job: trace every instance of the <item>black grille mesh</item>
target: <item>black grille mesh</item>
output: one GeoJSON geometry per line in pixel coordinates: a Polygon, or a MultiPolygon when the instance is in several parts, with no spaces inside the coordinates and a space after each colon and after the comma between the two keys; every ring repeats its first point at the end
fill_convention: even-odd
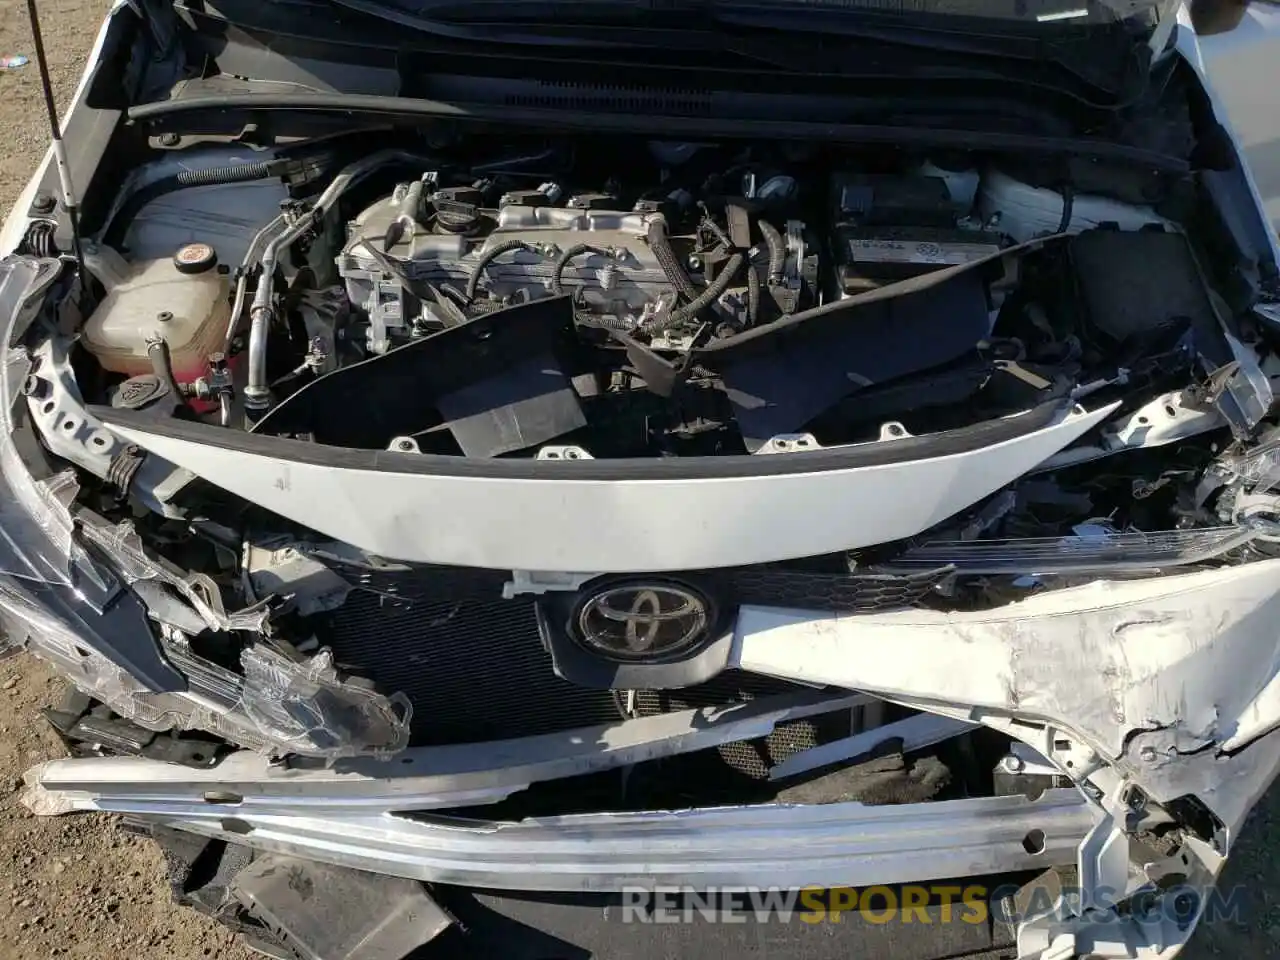
{"type": "MultiPolygon", "coordinates": [[[[618,720],[619,710],[612,692],[579,687],[558,678],[538,633],[533,598],[502,599],[505,572],[424,565],[396,571],[341,571],[358,588],[331,618],[322,636],[341,662],[387,691],[403,691],[414,704],[413,745],[474,742],[550,732],[618,720]]],[[[873,610],[909,606],[934,588],[949,571],[929,571],[906,576],[853,576],[765,566],[689,573],[727,605],[749,603],[837,610],[873,610]]],[[[798,751],[849,732],[847,714],[781,724],[765,741],[729,745],[720,749],[728,764],[750,777],[763,777],[769,766],[798,751]]],[[[681,690],[636,692],[635,713],[642,715],[740,701],[793,688],[785,682],[730,672],[697,687],[681,690]]]]}
{"type": "Polygon", "coordinates": [[[557,677],[538,633],[532,598],[501,599],[503,576],[481,571],[451,570],[371,575],[332,618],[328,640],[339,660],[354,666],[382,689],[403,691],[414,704],[411,744],[418,745],[481,741],[542,733],[619,720],[619,714],[610,692],[577,687],[557,677]]]}
{"type": "MultiPolygon", "coordinates": [[[[753,779],[765,779],[770,768],[793,754],[850,734],[852,713],[844,712],[778,724],[770,734],[758,740],[733,742],[717,748],[721,757],[728,766],[753,779]]],[[[679,690],[639,691],[636,695],[636,713],[643,716],[664,712],[745,701],[797,688],[787,682],[728,670],[711,681],[698,686],[679,690]]]]}
{"type": "Polygon", "coordinates": [[[689,575],[696,579],[705,579],[713,592],[720,595],[723,602],[846,612],[895,609],[910,606],[920,601],[954,572],[946,567],[906,575],[842,574],[791,569],[777,565],[760,565],[725,569],[689,575]]]}

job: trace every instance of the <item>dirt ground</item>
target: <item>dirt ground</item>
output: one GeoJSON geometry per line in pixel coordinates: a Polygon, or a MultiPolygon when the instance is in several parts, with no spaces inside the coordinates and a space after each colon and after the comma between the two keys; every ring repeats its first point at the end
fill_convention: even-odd
{"type": "MultiPolygon", "coordinates": [[[[0,663],[0,960],[42,960],[49,957],[71,957],[86,960],[187,960],[197,958],[246,960],[253,955],[238,944],[232,934],[197,913],[171,904],[160,855],[151,843],[118,831],[110,816],[88,815],[49,819],[33,818],[17,803],[21,775],[31,764],[60,755],[61,745],[37,714],[58,697],[59,683],[45,666],[23,655],[0,663]]],[[[50,140],[35,63],[0,73],[0,207],[4,217],[44,153],[50,140]]],[[[60,107],[68,102],[108,5],[104,0],[40,0],[41,26],[60,107]]],[[[23,0],[0,0],[0,56],[34,55],[23,0]]]]}
{"type": "MultiPolygon", "coordinates": [[[[56,699],[59,682],[39,663],[24,655],[0,663],[0,960],[40,960],[53,956],[105,960],[187,960],[191,958],[246,960],[251,956],[229,933],[194,912],[171,905],[160,856],[152,845],[117,830],[110,816],[86,815],[49,819],[32,817],[16,802],[22,773],[33,763],[59,755],[61,746],[37,714],[56,699]]],[[[1188,957],[1198,960],[1213,956],[1248,959],[1280,955],[1280,792],[1275,789],[1255,813],[1223,883],[1240,891],[1240,924],[1220,923],[1203,927],[1188,957]]],[[[36,69],[33,65],[0,73],[0,206],[4,216],[49,144],[36,69]]],[[[40,0],[44,36],[60,105],[69,99],[107,5],[104,0],[40,0]]],[[[22,0],[0,0],[0,57],[33,53],[22,0]]]]}

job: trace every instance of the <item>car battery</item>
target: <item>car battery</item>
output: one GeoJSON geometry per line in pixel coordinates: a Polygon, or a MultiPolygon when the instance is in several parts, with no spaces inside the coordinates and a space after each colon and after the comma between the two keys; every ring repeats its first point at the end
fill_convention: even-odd
{"type": "Polygon", "coordinates": [[[945,228],[910,226],[868,226],[837,224],[833,230],[832,242],[837,284],[841,294],[850,295],[947,267],[960,265],[992,256],[1001,249],[998,236],[991,232],[945,228]]]}

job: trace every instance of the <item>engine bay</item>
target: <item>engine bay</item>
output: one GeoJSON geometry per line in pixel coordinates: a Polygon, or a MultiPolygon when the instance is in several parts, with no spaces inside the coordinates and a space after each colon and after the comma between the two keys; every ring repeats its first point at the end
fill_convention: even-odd
{"type": "Polygon", "coordinates": [[[96,282],[89,310],[33,337],[27,406],[46,449],[76,466],[83,534],[101,550],[128,549],[134,571],[195,602],[208,632],[172,620],[171,602],[140,589],[170,656],[233,705],[268,699],[270,683],[300,684],[356,709],[357,719],[322,716],[320,734],[277,711],[264,720],[184,720],[256,749],[329,757],[504,736],[532,730],[751,699],[751,687],[719,678],[734,611],[751,604],[870,611],[902,607],[979,610],[1102,577],[1269,557],[1276,541],[1268,420],[1277,365],[1258,296],[1233,287],[1221,235],[1175,179],[1037,170],[1013,157],[771,144],[481,138],[429,150],[411,140],[362,151],[341,138],[279,149],[264,160],[222,147],[178,152],[128,181],[85,257],[96,282]],[[693,659],[628,674],[583,656],[579,601],[618,574],[659,570],[704,602],[693,659]],[[482,697],[471,664],[496,624],[524,680],[513,689],[502,671],[482,697]],[[629,471],[660,463],[733,465],[715,494],[692,473],[624,489],[629,471]],[[509,473],[507,486],[448,485],[449,462],[560,468],[558,474],[509,473]],[[415,662],[383,651],[383,630],[398,631],[436,665],[425,688],[415,662]],[[570,508],[547,480],[607,464],[570,508]],[[753,519],[775,515],[787,521],[769,537],[751,536],[753,519]],[[311,457],[323,484],[307,487],[302,467],[311,457]],[[799,499],[771,485],[773,473],[804,492],[799,499]]]}
{"type": "Polygon", "coordinates": [[[997,159],[957,155],[939,162],[898,151],[836,151],[793,145],[679,143],[617,138],[609,142],[468,144],[435,157],[393,146],[351,160],[335,149],[210,168],[171,193],[121,203],[93,259],[105,291],[81,338],[102,396],[117,407],[205,420],[327,445],[472,457],[628,459],[765,453],[914,436],[1005,416],[1091,386],[1161,384],[1170,377],[1204,376],[1232,360],[1196,247],[1156,206],[1018,179],[997,159]],[[209,232],[172,230],[171,218],[189,196],[198,206],[215,196],[238,214],[209,232]]]}

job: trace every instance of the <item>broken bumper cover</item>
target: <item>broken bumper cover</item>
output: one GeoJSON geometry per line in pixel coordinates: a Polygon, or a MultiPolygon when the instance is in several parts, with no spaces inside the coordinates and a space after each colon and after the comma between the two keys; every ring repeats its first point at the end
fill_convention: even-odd
{"type": "MultiPolygon", "coordinates": [[[[580,892],[671,886],[752,887],[859,885],[962,877],[1073,864],[1088,902],[1117,902],[1156,890],[1172,874],[1203,894],[1212,886],[1244,817],[1280,768],[1280,698],[1275,697],[1280,608],[1280,560],[1198,572],[1049,591],[994,610],[947,613],[925,610],[847,615],[746,606],[739,613],[729,665],[759,674],[867,692],[841,697],[808,694],[713,710],[689,711],[522,740],[406,751],[394,762],[348,759],[324,770],[289,769],[244,752],[207,771],[127,758],[56,761],[29,773],[28,806],[45,813],[102,809],[269,851],[397,876],[477,887],[580,892]],[[1001,731],[1035,749],[1051,770],[1072,779],[1079,789],[1049,791],[1035,801],[1005,796],[877,808],[856,804],[743,806],[670,812],[575,815],[507,823],[437,817],[427,811],[496,802],[531,784],[760,736],[780,721],[862,703],[868,694],[1001,731]],[[1177,853],[1167,857],[1144,852],[1138,835],[1176,824],[1169,811],[1189,801],[1204,811],[1204,830],[1183,829],[1177,853]]],[[[1173,957],[1189,939],[1194,922],[1148,922],[1126,913],[1077,912],[1063,899],[1050,910],[1020,918],[1020,957],[1173,957]]]]}

